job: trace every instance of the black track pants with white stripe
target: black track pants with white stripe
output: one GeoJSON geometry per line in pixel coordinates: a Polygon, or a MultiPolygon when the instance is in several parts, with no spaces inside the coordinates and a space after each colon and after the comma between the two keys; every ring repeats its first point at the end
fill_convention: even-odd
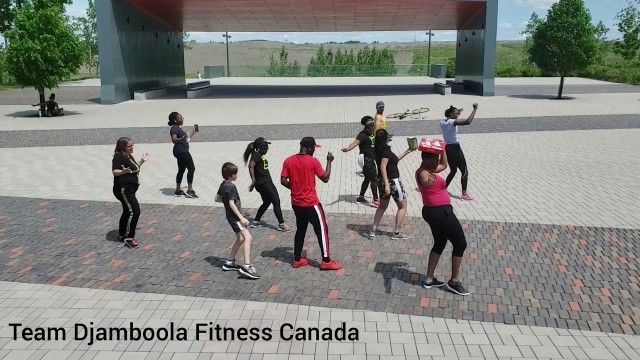
{"type": "Polygon", "coordinates": [[[114,196],[122,203],[123,211],[119,223],[119,236],[124,236],[128,238],[134,238],[136,228],[141,212],[139,204],[136,195],[137,187],[133,188],[126,187],[125,189],[118,186],[114,186],[113,189],[114,196]]]}
{"type": "Polygon", "coordinates": [[[313,227],[318,240],[323,259],[326,261],[330,259],[328,230],[324,211],[321,204],[309,207],[304,207],[292,206],[294,212],[296,217],[296,225],[297,229],[295,234],[294,251],[295,260],[299,260],[302,253],[306,233],[309,222],[313,227]]]}

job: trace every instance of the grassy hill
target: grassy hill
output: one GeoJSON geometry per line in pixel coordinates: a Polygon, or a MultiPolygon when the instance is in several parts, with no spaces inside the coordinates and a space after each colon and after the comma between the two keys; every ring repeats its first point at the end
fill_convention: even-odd
{"type": "MultiPolygon", "coordinates": [[[[308,63],[318,50],[321,44],[297,44],[257,40],[253,41],[232,42],[229,46],[230,69],[233,76],[264,76],[272,55],[276,58],[283,45],[288,52],[290,61],[298,61],[304,74],[308,63]]],[[[600,63],[577,75],[597,79],[632,84],[640,84],[640,67],[637,62],[628,62],[612,52],[611,45],[600,63]]],[[[414,57],[414,53],[418,53],[418,63],[426,63],[427,43],[423,42],[406,43],[358,44],[324,44],[325,49],[348,51],[352,50],[356,52],[366,46],[392,50],[398,70],[397,76],[408,76],[414,57]]],[[[517,41],[504,41],[497,44],[497,58],[496,75],[502,77],[527,76],[540,76],[539,71],[527,63],[524,51],[524,43],[517,41]]],[[[185,70],[190,77],[198,71],[202,72],[205,65],[226,65],[226,48],[224,43],[195,43],[192,49],[185,51],[185,70]]],[[[455,42],[434,42],[431,51],[431,63],[448,63],[455,57],[455,42]]]]}

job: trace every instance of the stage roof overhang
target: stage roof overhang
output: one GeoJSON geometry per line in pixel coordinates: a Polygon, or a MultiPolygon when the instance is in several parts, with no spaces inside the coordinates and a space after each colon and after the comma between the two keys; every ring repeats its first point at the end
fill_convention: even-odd
{"type": "Polygon", "coordinates": [[[486,1],[428,0],[399,0],[395,1],[367,0],[128,0],[132,5],[162,21],[177,31],[202,32],[336,32],[363,31],[418,31],[427,29],[436,30],[458,30],[486,6],[486,1]]]}

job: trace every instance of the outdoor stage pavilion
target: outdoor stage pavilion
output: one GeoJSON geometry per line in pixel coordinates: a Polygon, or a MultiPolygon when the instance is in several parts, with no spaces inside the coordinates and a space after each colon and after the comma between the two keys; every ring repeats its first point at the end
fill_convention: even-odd
{"type": "Polygon", "coordinates": [[[134,91],[155,88],[185,88],[183,32],[325,32],[457,30],[456,80],[464,83],[465,89],[484,96],[494,96],[494,86],[498,0],[393,0],[389,1],[373,0],[103,0],[96,1],[101,75],[101,103],[110,104],[132,100],[134,91]]]}

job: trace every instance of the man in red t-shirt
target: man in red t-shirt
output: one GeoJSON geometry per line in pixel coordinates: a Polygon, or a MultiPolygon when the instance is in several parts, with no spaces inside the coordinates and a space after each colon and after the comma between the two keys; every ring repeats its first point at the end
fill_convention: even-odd
{"type": "Polygon", "coordinates": [[[281,177],[281,184],[291,190],[291,197],[292,207],[296,217],[297,230],[294,239],[294,260],[292,265],[295,269],[309,264],[308,259],[301,256],[308,224],[311,223],[319,242],[323,260],[320,265],[321,270],[338,270],[342,268],[338,263],[330,259],[329,248],[329,238],[325,215],[321,204],[316,192],[316,177],[327,184],[331,174],[331,164],[334,158],[330,151],[328,154],[326,170],[322,168],[319,160],[313,157],[316,147],[320,147],[313,137],[304,137],[300,143],[300,153],[289,157],[284,161],[281,177]]]}

